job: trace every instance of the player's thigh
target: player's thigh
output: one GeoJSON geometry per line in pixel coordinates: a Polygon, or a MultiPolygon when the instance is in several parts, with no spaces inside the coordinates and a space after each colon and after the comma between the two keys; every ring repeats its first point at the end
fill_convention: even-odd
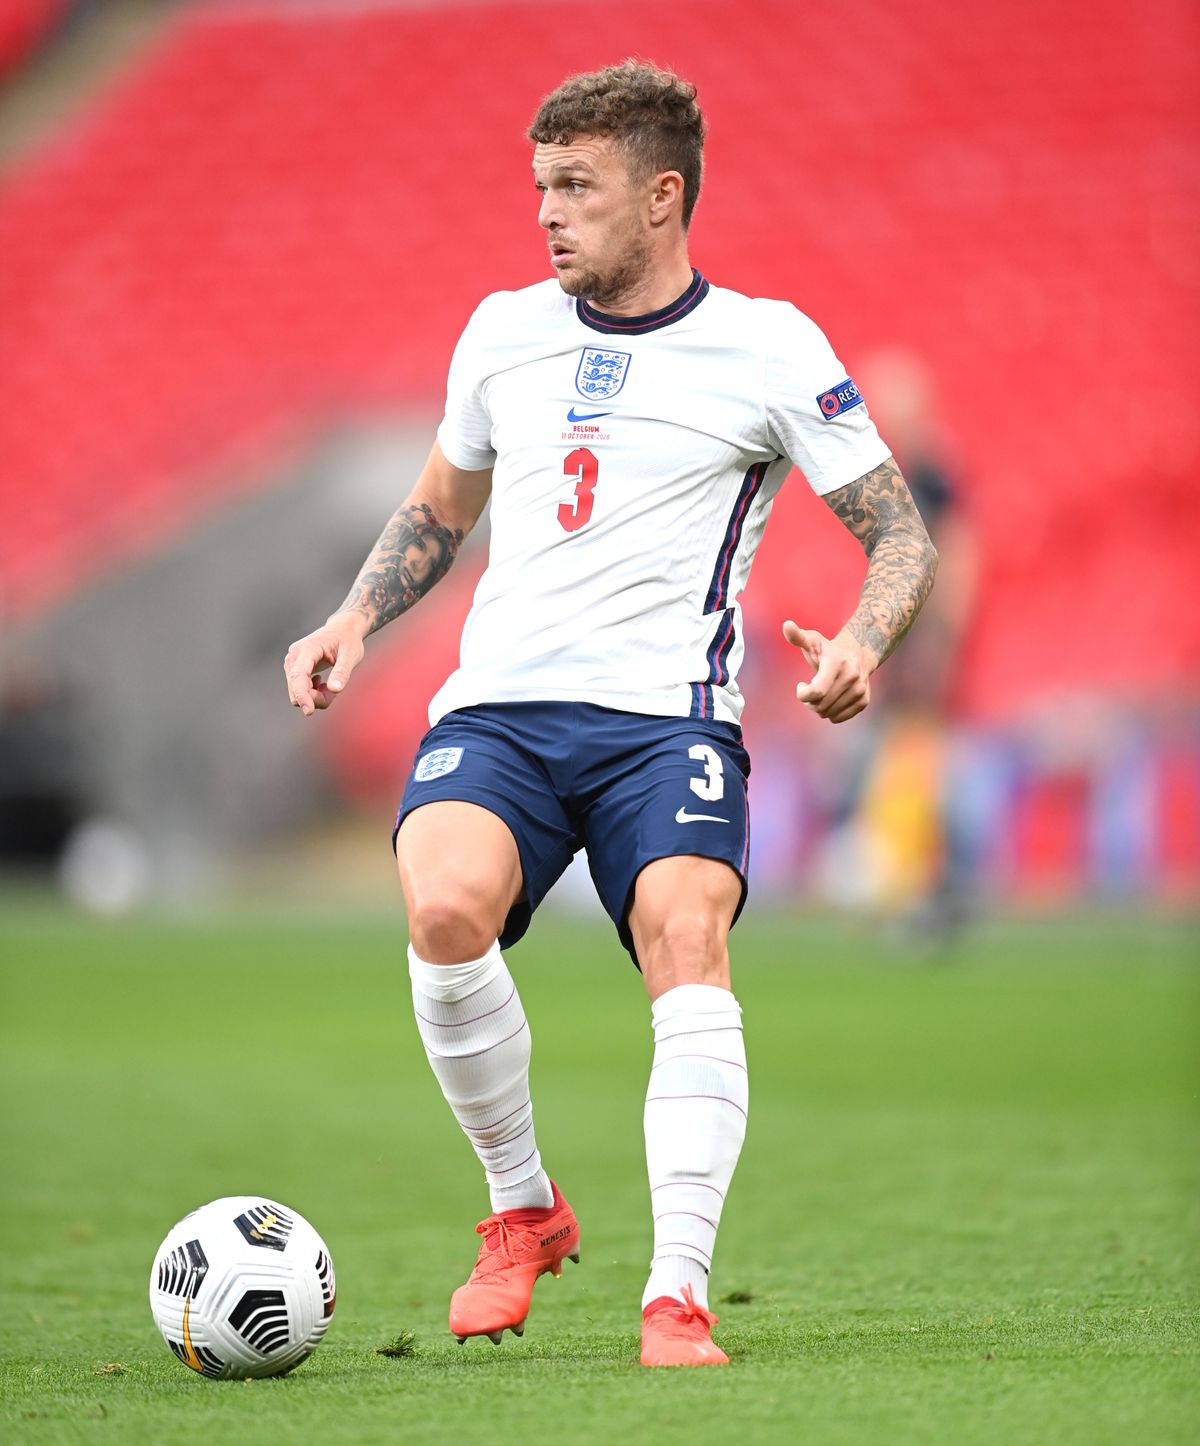
{"type": "Polygon", "coordinates": [[[660,858],[645,865],[635,880],[628,926],[651,1000],[679,985],[696,983],[730,988],[728,934],[743,899],[743,879],[730,863],[707,857],[684,855],[660,858]]]}
{"type": "Polygon", "coordinates": [[[504,820],[482,805],[460,800],[440,800],[422,805],[406,815],[396,837],[396,854],[400,878],[410,918],[428,914],[431,910],[451,908],[497,920],[496,932],[522,891],[522,870],[516,840],[504,820]]]}
{"type": "Polygon", "coordinates": [[[521,939],[541,898],[569,863],[577,844],[574,829],[545,764],[552,747],[553,718],[528,707],[482,706],[445,715],[422,740],[398,809],[395,842],[414,949],[429,962],[452,963],[482,956],[498,937],[504,949],[521,939]]]}
{"type": "Polygon", "coordinates": [[[664,936],[676,941],[701,916],[709,933],[718,920],[722,940],[744,901],[749,846],[748,759],[738,733],[731,727],[676,718],[638,718],[623,725],[629,734],[629,747],[613,754],[617,765],[597,778],[583,823],[591,872],[602,901],[637,965],[646,966],[632,927],[635,907],[643,943],[664,936]]]}

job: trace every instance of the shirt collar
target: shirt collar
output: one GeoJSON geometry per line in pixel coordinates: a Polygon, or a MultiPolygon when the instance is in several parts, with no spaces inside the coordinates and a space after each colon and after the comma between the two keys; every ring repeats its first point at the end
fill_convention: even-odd
{"type": "Polygon", "coordinates": [[[709,282],[694,268],[691,282],[682,294],[663,308],[638,316],[619,316],[598,311],[582,298],[575,303],[578,319],[593,330],[610,335],[634,335],[653,331],[674,323],[691,313],[703,300],[709,290],[709,282]]]}

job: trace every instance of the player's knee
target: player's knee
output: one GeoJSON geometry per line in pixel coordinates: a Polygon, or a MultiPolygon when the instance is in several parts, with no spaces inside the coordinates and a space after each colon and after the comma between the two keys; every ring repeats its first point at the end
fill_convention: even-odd
{"type": "Polygon", "coordinates": [[[727,972],[726,927],[712,912],[705,910],[668,911],[649,928],[645,947],[656,969],[668,971],[679,982],[711,983],[720,981],[727,972]]]}
{"type": "Polygon", "coordinates": [[[414,890],[409,899],[409,930],[413,948],[422,959],[432,963],[458,963],[482,957],[496,941],[503,923],[500,907],[492,901],[486,891],[471,888],[459,880],[436,881],[414,890]]]}

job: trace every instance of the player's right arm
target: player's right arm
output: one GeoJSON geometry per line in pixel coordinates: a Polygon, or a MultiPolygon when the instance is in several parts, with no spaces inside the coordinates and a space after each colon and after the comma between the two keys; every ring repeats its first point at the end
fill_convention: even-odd
{"type": "Polygon", "coordinates": [[[323,626],[290,645],[284,664],[290,701],[307,716],[330,705],[364,654],[365,637],[411,608],[448,572],[462,542],[478,520],[491,492],[491,470],[466,471],[451,464],[436,441],[416,485],[385,527],[344,601],[323,626]],[[326,668],[332,669],[327,680],[321,676],[326,668]]]}

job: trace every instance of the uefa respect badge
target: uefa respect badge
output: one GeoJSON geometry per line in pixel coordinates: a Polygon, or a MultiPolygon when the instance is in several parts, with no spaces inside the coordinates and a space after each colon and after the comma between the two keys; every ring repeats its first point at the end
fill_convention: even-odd
{"type": "Polygon", "coordinates": [[[851,379],[847,378],[835,387],[817,396],[816,401],[822,418],[828,422],[848,410],[865,402],[855,383],[851,379]]]}

